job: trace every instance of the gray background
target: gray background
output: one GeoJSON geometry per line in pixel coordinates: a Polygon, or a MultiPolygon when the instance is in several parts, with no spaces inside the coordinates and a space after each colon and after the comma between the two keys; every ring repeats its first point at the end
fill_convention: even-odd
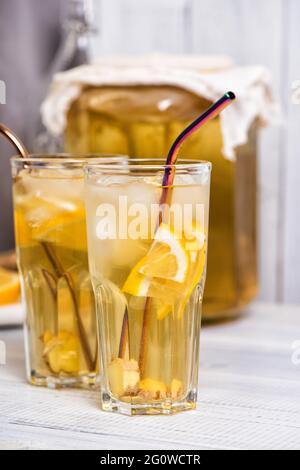
{"type": "MultiPolygon", "coordinates": [[[[61,0],[52,0],[47,2],[39,0],[1,0],[0,5],[0,79],[6,83],[6,104],[0,104],[0,121],[11,127],[31,151],[34,134],[38,123],[39,105],[42,95],[46,92],[45,87],[48,67],[57,49],[60,39],[60,30],[59,25],[61,0]]],[[[1,137],[0,144],[0,250],[7,250],[13,246],[13,226],[11,200],[11,183],[9,157],[15,153],[14,148],[1,137]]]]}

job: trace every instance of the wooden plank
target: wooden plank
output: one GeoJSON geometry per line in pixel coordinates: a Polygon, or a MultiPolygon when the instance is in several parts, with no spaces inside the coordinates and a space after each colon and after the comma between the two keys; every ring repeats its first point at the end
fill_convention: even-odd
{"type": "Polygon", "coordinates": [[[281,207],[282,211],[281,224],[284,231],[283,237],[282,260],[281,266],[282,278],[282,300],[286,302],[300,302],[300,279],[299,275],[300,257],[300,220],[299,216],[300,198],[300,167],[299,144],[300,108],[299,93],[299,83],[293,83],[300,79],[299,31],[300,3],[296,0],[290,0],[287,2],[286,35],[287,39],[284,50],[286,76],[284,84],[283,94],[285,102],[285,144],[282,151],[283,157],[279,181],[282,188],[281,195],[281,207]],[[292,88],[296,85],[298,89],[297,97],[294,89],[292,94],[292,88]]]}
{"type": "MultiPolygon", "coordinates": [[[[237,64],[244,65],[263,64],[271,70],[273,77],[275,94],[279,96],[282,78],[281,57],[283,34],[282,18],[283,6],[282,0],[219,0],[201,1],[193,0],[193,41],[192,52],[199,54],[224,54],[233,57],[237,64]]],[[[260,248],[259,253],[259,262],[261,299],[270,301],[278,299],[278,267],[280,250],[278,236],[278,229],[282,230],[281,217],[279,210],[280,169],[283,156],[281,151],[282,135],[278,128],[262,130],[259,146],[259,159],[258,202],[259,216],[258,225],[259,231],[258,235],[260,248]]]]}
{"type": "Polygon", "coordinates": [[[59,391],[35,387],[26,384],[24,377],[22,330],[0,330],[0,340],[6,341],[8,361],[7,366],[0,368],[0,448],[51,449],[236,449],[298,449],[300,445],[300,423],[298,365],[292,362],[293,345],[300,330],[300,307],[286,307],[264,304],[256,304],[238,321],[203,327],[201,342],[200,386],[198,407],[196,411],[176,415],[172,417],[147,417],[129,418],[116,414],[104,413],[99,410],[97,391],[64,390],[59,391]]]}

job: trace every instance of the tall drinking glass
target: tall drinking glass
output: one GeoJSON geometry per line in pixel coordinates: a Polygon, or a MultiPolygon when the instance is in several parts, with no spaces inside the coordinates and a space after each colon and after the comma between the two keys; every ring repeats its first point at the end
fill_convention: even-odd
{"type": "Polygon", "coordinates": [[[83,168],[84,162],[99,159],[99,155],[79,157],[64,155],[32,155],[25,159],[18,157],[12,158],[14,217],[18,265],[22,281],[22,297],[26,312],[25,329],[25,343],[26,365],[28,379],[32,384],[51,387],[74,386],[90,386],[96,383],[98,375],[98,362],[96,324],[93,293],[88,270],[85,209],[83,193],[84,187],[83,168]]]}
{"type": "Polygon", "coordinates": [[[168,167],[169,174],[175,174],[173,185],[161,187],[165,166],[162,160],[133,159],[122,165],[115,162],[110,164],[87,164],[86,169],[86,201],[90,274],[96,299],[102,371],[101,406],[103,410],[116,411],[127,414],[170,414],[177,411],[192,409],[196,406],[198,371],[199,339],[201,319],[201,306],[205,279],[207,244],[210,177],[211,165],[201,161],[183,161],[168,167]]]}

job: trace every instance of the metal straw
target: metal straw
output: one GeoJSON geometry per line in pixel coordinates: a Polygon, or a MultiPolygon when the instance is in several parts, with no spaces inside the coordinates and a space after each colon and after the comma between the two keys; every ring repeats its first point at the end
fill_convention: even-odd
{"type": "Polygon", "coordinates": [[[4,125],[5,124],[0,123],[0,133],[4,135],[13,145],[16,149],[22,158],[24,158],[28,157],[28,153],[26,148],[25,146],[19,138],[15,135],[13,131],[4,125]]]}
{"type": "MultiPolygon", "coordinates": [[[[162,184],[162,192],[160,200],[160,204],[161,208],[171,203],[172,187],[175,174],[175,164],[177,160],[179,150],[183,142],[194,132],[209,120],[216,116],[225,108],[235,100],[235,94],[229,91],[213,104],[203,113],[184,129],[175,140],[170,149],[167,157],[162,184]]],[[[151,298],[147,296],[143,315],[142,330],[139,357],[139,365],[142,376],[144,373],[148,335],[148,328],[151,311],[151,298]]],[[[158,224],[160,224],[163,216],[162,211],[160,211],[158,224]]],[[[124,318],[123,323],[124,325],[125,320],[124,318]]]]}

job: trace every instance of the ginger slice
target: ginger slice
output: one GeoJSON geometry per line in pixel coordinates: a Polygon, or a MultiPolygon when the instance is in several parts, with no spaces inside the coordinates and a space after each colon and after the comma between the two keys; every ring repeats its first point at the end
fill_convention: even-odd
{"type": "Polygon", "coordinates": [[[162,399],[166,398],[167,392],[167,387],[164,382],[154,379],[150,378],[146,378],[142,380],[141,381],[139,387],[139,396],[143,397],[146,399],[162,399]]]}
{"type": "Polygon", "coordinates": [[[66,331],[59,332],[57,336],[53,335],[48,331],[46,331],[43,336],[44,348],[43,355],[53,373],[57,374],[61,372],[70,373],[75,373],[79,372],[80,366],[80,346],[78,337],[75,335],[66,331]]]}
{"type": "Polygon", "coordinates": [[[156,400],[168,398],[172,398],[174,400],[179,399],[183,392],[183,385],[181,381],[177,379],[172,379],[170,387],[163,382],[155,379],[150,378],[146,378],[141,380],[139,385],[139,389],[138,396],[146,400],[156,400]]]}
{"type": "Polygon", "coordinates": [[[110,388],[113,395],[117,397],[136,394],[138,389],[138,385],[140,380],[140,374],[138,365],[137,361],[133,359],[127,360],[120,358],[116,358],[109,364],[108,369],[108,375],[110,388]]]}
{"type": "Polygon", "coordinates": [[[181,381],[177,379],[173,379],[171,383],[170,392],[171,398],[174,399],[172,400],[177,399],[182,395],[183,391],[183,385],[181,381]]]}

